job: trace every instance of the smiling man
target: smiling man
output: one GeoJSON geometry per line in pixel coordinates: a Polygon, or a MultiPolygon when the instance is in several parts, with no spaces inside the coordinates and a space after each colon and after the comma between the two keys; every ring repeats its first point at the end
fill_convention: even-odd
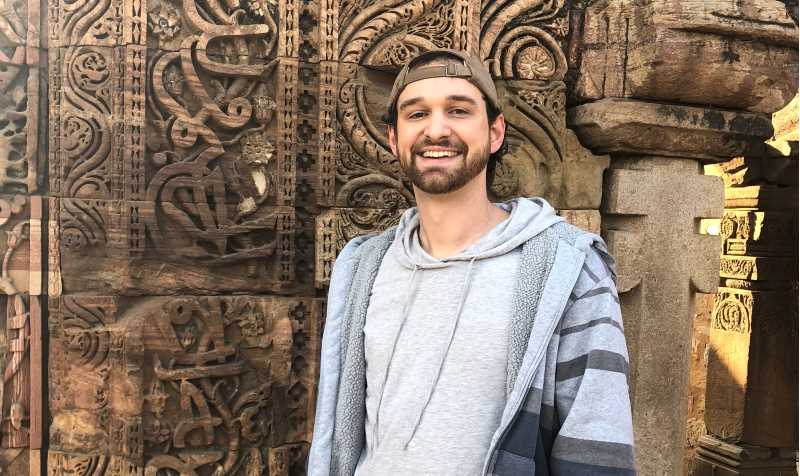
{"type": "Polygon", "coordinates": [[[324,335],[315,427],[308,469],[310,475],[634,475],[632,424],[627,383],[628,360],[615,285],[614,263],[600,238],[567,225],[542,198],[520,199],[494,205],[488,199],[488,188],[505,139],[505,123],[490,74],[478,60],[459,51],[433,50],[414,59],[398,74],[387,107],[388,143],[413,186],[417,206],[405,211],[398,226],[379,235],[355,238],[340,252],[332,275],[324,335]]]}

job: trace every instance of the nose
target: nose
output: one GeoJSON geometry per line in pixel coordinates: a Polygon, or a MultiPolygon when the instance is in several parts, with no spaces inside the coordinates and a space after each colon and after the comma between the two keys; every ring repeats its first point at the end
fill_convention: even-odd
{"type": "Polygon", "coordinates": [[[442,112],[436,111],[429,116],[429,120],[424,132],[425,134],[430,140],[435,142],[442,139],[450,136],[451,130],[446,114],[442,112]]]}

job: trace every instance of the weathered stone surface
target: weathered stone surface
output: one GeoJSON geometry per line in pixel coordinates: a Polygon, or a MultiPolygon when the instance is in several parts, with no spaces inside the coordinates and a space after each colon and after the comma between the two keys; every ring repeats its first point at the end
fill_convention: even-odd
{"type": "Polygon", "coordinates": [[[765,146],[762,141],[772,136],[772,128],[767,115],[727,111],[719,109],[674,105],[626,99],[605,99],[576,107],[568,110],[568,123],[575,131],[583,144],[596,153],[625,153],[711,160],[727,159],[739,155],[751,154],[762,155],[765,146]]]}
{"type": "Polygon", "coordinates": [[[685,459],[683,474],[688,475],[695,452],[699,444],[699,439],[707,433],[704,419],[705,407],[706,379],[708,362],[709,338],[710,322],[714,304],[715,294],[697,293],[695,297],[695,309],[693,317],[691,348],[691,356],[689,372],[689,387],[685,459]]]}
{"type": "Polygon", "coordinates": [[[707,434],[700,439],[700,446],[697,451],[697,456],[690,474],[694,476],[730,476],[741,475],[764,476],[797,476],[797,451],[777,451],[752,445],[739,445],[728,443],[707,434]]]}
{"type": "Polygon", "coordinates": [[[622,0],[606,0],[592,3],[586,10],[583,29],[583,52],[577,91],[583,99],[622,97],[705,105],[757,112],[771,113],[783,107],[796,93],[798,75],[797,31],[796,21],[789,16],[790,5],[770,0],[741,3],[716,0],[700,2],[694,1],[666,2],[651,0],[633,3],[622,0]]]}
{"type": "Polygon", "coordinates": [[[797,331],[796,293],[789,289],[781,291],[751,291],[727,288],[719,288],[711,322],[708,382],[706,401],[706,424],[710,433],[729,441],[743,441],[753,445],[769,447],[793,447],[797,438],[797,331]]]}
{"type": "Polygon", "coordinates": [[[735,187],[725,188],[725,208],[740,208],[782,210],[796,210],[798,207],[798,187],[788,187],[784,188],[768,185],[753,185],[755,186],[735,187]]]}
{"type": "Polygon", "coordinates": [[[729,161],[705,166],[705,174],[722,177],[726,187],[758,185],[766,183],[785,186],[798,184],[798,161],[789,159],[781,158],[738,157],[729,161]]]}
{"type": "Polygon", "coordinates": [[[791,257],[796,251],[796,245],[798,237],[798,215],[796,211],[767,210],[769,211],[726,209],[720,224],[720,236],[723,241],[723,254],[734,255],[765,256],[782,256],[791,257]]]}
{"type": "MultiPolygon", "coordinates": [[[[251,296],[151,297],[125,299],[109,296],[51,298],[50,332],[52,349],[63,358],[50,360],[50,474],[58,475],[66,461],[99,458],[98,466],[112,468],[114,459],[138,471],[112,474],[155,474],[166,468],[184,472],[202,467],[210,471],[244,474],[263,474],[271,452],[288,443],[311,440],[323,302],[312,298],[287,298],[251,296]],[[202,446],[202,453],[188,450],[202,446]]],[[[299,453],[288,464],[301,472],[308,444],[297,444],[299,453]]]]}
{"type": "Polygon", "coordinates": [[[721,181],[717,178],[699,175],[697,162],[689,160],[648,157],[637,159],[614,159],[606,178],[606,193],[603,206],[603,227],[612,253],[618,260],[620,300],[631,362],[630,381],[637,452],[637,469],[640,474],[677,474],[682,470],[686,434],[689,354],[692,332],[691,317],[694,311],[692,296],[694,291],[710,293],[717,289],[719,237],[696,235],[694,223],[696,219],[721,215],[723,202],[721,181]]]}
{"type": "Polygon", "coordinates": [[[237,214],[235,205],[217,205],[211,210],[204,204],[188,202],[141,202],[69,199],[57,199],[58,216],[51,216],[50,226],[57,228],[56,239],[60,261],[59,269],[62,293],[137,294],[156,294],[226,292],[241,290],[264,291],[285,291],[293,287],[295,232],[294,210],[287,207],[262,207],[238,223],[230,223],[237,214]]]}

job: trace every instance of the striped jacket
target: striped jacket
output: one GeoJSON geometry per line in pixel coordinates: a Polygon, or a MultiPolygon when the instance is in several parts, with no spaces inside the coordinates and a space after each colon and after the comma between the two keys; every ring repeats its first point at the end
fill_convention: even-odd
{"type": "MultiPolygon", "coordinates": [[[[483,475],[634,475],[633,433],[627,381],[628,359],[615,284],[614,264],[600,237],[559,222],[524,243],[509,338],[506,406],[485,458],[483,475]]],[[[307,470],[310,476],[352,476],[364,445],[365,392],[366,386],[363,329],[372,286],[383,256],[394,239],[394,228],[377,236],[355,238],[342,250],[334,266],[329,293],[327,317],[323,339],[314,433],[307,470]]]]}

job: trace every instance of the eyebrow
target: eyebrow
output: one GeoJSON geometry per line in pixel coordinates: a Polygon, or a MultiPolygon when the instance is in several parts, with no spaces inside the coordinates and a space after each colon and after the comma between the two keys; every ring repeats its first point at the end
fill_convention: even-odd
{"type": "MultiPolygon", "coordinates": [[[[446,97],[446,101],[455,102],[466,102],[477,106],[477,103],[472,97],[464,95],[450,95],[446,97]]],[[[416,98],[411,98],[400,103],[397,109],[400,111],[413,105],[423,101],[424,97],[414,97],[416,98]]]]}

